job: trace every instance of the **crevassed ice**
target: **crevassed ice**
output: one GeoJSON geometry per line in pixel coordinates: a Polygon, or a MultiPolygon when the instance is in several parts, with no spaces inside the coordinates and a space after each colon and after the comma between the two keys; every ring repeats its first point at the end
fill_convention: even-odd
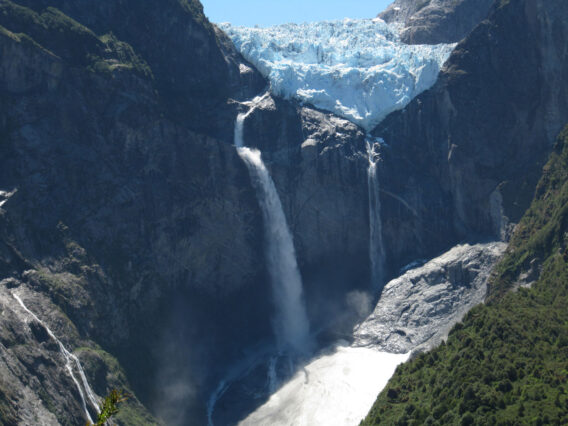
{"type": "Polygon", "coordinates": [[[449,56],[456,44],[422,45],[406,45],[400,41],[397,27],[378,19],[358,20],[346,19],[342,21],[328,21],[305,24],[287,24],[266,28],[234,27],[226,23],[219,25],[230,37],[239,51],[270,81],[272,93],[285,98],[294,98],[332,112],[370,130],[392,111],[403,108],[416,96],[434,84],[440,69],[449,56]]]}

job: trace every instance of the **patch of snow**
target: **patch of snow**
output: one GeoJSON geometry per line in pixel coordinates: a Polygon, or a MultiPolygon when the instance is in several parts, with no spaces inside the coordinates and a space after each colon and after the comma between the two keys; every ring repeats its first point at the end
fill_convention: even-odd
{"type": "Polygon", "coordinates": [[[15,189],[9,192],[0,190],[0,209],[17,191],[17,189],[15,189]]]}
{"type": "Polygon", "coordinates": [[[289,99],[293,98],[339,115],[370,131],[389,113],[405,106],[416,96],[434,84],[441,68],[455,46],[454,44],[426,45],[406,45],[400,41],[398,27],[378,19],[355,20],[346,19],[341,21],[328,21],[305,24],[287,24],[266,28],[234,27],[226,23],[219,25],[233,41],[237,49],[270,81],[272,93],[289,99]]]}
{"type": "Polygon", "coordinates": [[[253,71],[253,69],[246,65],[242,63],[240,64],[239,65],[239,70],[240,74],[245,74],[254,72],[253,71]]]}

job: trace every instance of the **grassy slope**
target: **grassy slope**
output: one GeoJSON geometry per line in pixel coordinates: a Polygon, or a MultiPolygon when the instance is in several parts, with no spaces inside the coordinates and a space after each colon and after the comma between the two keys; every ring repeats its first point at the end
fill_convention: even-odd
{"type": "Polygon", "coordinates": [[[534,201],[517,228],[507,253],[496,269],[491,282],[491,294],[488,304],[474,308],[452,331],[446,343],[429,353],[422,354],[409,363],[400,366],[387,386],[379,396],[363,425],[462,424],[498,425],[539,424],[568,424],[568,239],[568,126],[561,134],[537,188],[534,201]],[[540,274],[536,283],[529,289],[523,288],[517,289],[515,284],[520,274],[527,272],[532,265],[540,265],[540,274]]]}

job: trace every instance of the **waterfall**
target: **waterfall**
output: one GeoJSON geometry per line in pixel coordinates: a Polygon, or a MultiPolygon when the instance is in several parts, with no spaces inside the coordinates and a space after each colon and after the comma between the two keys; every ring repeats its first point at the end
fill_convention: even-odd
{"type": "Polygon", "coordinates": [[[221,380],[221,381],[215,390],[210,396],[207,406],[207,412],[208,426],[214,426],[213,419],[213,414],[215,406],[217,402],[222,396],[228,388],[229,386],[225,380],[221,380]]]}
{"type": "Polygon", "coordinates": [[[90,423],[93,423],[92,419],[87,408],[87,401],[84,394],[86,393],[88,401],[98,414],[99,410],[98,405],[98,399],[89,384],[81,364],[78,358],[67,350],[59,339],[54,334],[46,324],[42,321],[31,311],[26,307],[20,297],[15,294],[12,294],[13,296],[24,310],[35,320],[41,324],[47,331],[49,335],[57,344],[61,353],[66,360],[66,364],[65,366],[77,389],[81,399],[82,407],[86,417],[90,423]],[[78,381],[73,372],[73,365],[75,365],[80,377],[82,385],[78,381]]]}
{"type": "Polygon", "coordinates": [[[379,292],[383,284],[384,277],[383,274],[385,261],[382,231],[380,196],[380,191],[379,182],[377,178],[377,164],[379,160],[378,153],[379,143],[375,142],[371,143],[368,139],[367,144],[367,149],[369,165],[368,168],[368,188],[369,210],[369,226],[370,230],[369,243],[369,253],[371,269],[371,289],[375,295],[379,292]]]}
{"type": "Polygon", "coordinates": [[[280,199],[273,181],[261,157],[261,151],[244,146],[243,133],[244,122],[248,115],[254,110],[254,106],[261,98],[255,98],[249,111],[238,115],[235,125],[235,144],[238,154],[247,166],[257,197],[262,213],[265,231],[266,255],[271,282],[274,302],[276,306],[276,313],[273,323],[274,330],[280,350],[290,349],[295,353],[301,354],[309,351],[310,347],[309,324],[303,298],[302,281],[296,259],[292,236],[288,227],[280,199]]]}
{"type": "Polygon", "coordinates": [[[272,357],[269,362],[268,369],[268,390],[270,395],[271,395],[276,392],[278,385],[278,380],[276,370],[276,364],[278,360],[277,357],[272,357]]]}

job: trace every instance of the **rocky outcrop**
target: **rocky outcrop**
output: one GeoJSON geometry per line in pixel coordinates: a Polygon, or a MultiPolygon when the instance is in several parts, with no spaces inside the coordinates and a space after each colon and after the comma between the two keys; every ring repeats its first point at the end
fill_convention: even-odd
{"type": "Polygon", "coordinates": [[[433,44],[458,42],[468,35],[476,25],[486,18],[492,4],[495,0],[396,0],[383,12],[378,16],[389,23],[397,23],[402,25],[401,38],[404,42],[411,44],[433,44]]]}
{"type": "Polygon", "coordinates": [[[450,330],[471,308],[484,301],[487,293],[487,281],[493,267],[505,250],[507,244],[497,242],[493,243],[456,246],[446,253],[428,262],[424,265],[410,270],[387,284],[383,290],[381,297],[372,314],[354,330],[355,346],[372,346],[391,353],[406,353],[412,351],[422,351],[437,346],[447,335],[450,330]]]}

